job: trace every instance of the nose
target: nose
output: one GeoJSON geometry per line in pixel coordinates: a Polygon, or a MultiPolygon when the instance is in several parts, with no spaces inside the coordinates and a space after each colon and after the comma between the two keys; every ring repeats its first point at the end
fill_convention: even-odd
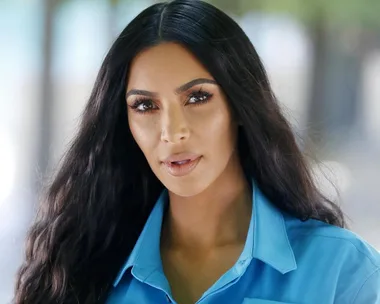
{"type": "Polygon", "coordinates": [[[163,142],[170,143],[174,144],[182,142],[188,139],[190,135],[190,130],[183,111],[180,107],[176,108],[172,107],[164,112],[162,118],[161,135],[161,139],[163,142]]]}

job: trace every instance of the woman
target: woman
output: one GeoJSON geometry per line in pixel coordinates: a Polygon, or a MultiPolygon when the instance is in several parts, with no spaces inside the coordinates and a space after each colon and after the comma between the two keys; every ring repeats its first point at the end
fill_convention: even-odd
{"type": "Polygon", "coordinates": [[[16,288],[15,303],[39,304],[54,303],[295,303],[380,303],[380,256],[373,248],[345,229],[342,211],[318,191],[302,154],[271,90],[265,71],[253,46],[239,26],[225,14],[209,4],[192,0],[178,0],[168,3],[156,4],[146,9],[129,24],[113,44],[101,68],[77,135],[42,204],[38,219],[30,231],[25,263],[20,270],[16,288]]]}

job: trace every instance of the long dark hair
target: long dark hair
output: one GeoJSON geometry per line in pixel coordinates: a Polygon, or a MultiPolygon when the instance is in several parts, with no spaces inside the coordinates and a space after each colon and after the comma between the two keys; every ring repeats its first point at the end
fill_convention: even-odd
{"type": "Polygon", "coordinates": [[[132,137],[128,126],[125,93],[129,67],[133,58],[144,49],[165,42],[177,42],[191,51],[212,75],[223,90],[237,119],[241,122],[238,138],[240,160],[246,175],[252,177],[261,190],[277,207],[302,220],[313,218],[338,226],[344,226],[344,217],[339,207],[322,195],[315,185],[310,169],[296,142],[289,124],[281,113],[279,105],[271,89],[265,70],[252,44],[240,27],[227,15],[211,5],[204,2],[191,0],[178,0],[152,5],[139,14],[122,32],[113,44],[102,65],[89,100],[84,112],[79,130],[43,200],[37,218],[28,235],[26,259],[19,272],[16,287],[15,304],[82,303],[104,303],[119,269],[131,251],[163,186],[151,171],[142,153],[132,137]]]}

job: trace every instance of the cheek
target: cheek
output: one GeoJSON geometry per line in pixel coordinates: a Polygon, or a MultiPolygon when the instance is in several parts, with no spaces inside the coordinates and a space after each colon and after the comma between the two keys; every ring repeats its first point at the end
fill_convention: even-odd
{"type": "Polygon", "coordinates": [[[152,151],[155,146],[157,142],[157,130],[159,130],[156,123],[154,119],[147,117],[133,117],[136,115],[132,114],[129,120],[129,127],[131,131],[133,137],[140,148],[147,158],[152,151]]]}
{"type": "Polygon", "coordinates": [[[226,107],[220,106],[218,108],[214,109],[208,113],[204,113],[198,117],[199,121],[194,125],[197,130],[197,133],[201,135],[206,145],[208,145],[212,150],[220,149],[223,151],[230,150],[234,144],[235,132],[235,128],[233,127],[231,115],[226,107]]]}

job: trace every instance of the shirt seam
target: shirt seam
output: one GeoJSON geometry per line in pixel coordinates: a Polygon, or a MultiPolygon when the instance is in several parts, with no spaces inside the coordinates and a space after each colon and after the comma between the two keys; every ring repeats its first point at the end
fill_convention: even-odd
{"type": "Polygon", "coordinates": [[[361,291],[365,285],[369,280],[372,277],[377,273],[379,272],[380,268],[380,267],[376,269],[364,280],[364,281],[358,290],[356,294],[351,303],[352,304],[354,304],[356,301],[361,291]]]}
{"type": "Polygon", "coordinates": [[[337,239],[348,243],[355,247],[355,249],[359,252],[370,261],[373,266],[377,269],[380,268],[380,264],[375,263],[366,253],[361,250],[352,242],[351,241],[344,238],[337,237],[333,236],[329,236],[317,234],[311,234],[313,235],[305,234],[298,234],[298,236],[314,236],[327,238],[332,239],[337,239]]]}
{"type": "Polygon", "coordinates": [[[146,277],[142,282],[147,284],[147,281],[153,274],[154,273],[160,268],[158,266],[154,268],[146,277]]]}

